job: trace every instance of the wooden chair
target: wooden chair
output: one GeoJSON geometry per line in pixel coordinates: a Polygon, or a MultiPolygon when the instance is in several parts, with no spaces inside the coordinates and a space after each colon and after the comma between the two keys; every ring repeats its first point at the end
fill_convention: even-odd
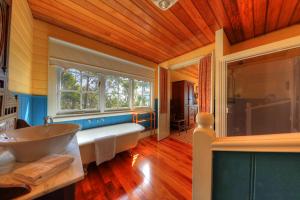
{"type": "Polygon", "coordinates": [[[171,127],[179,131],[179,135],[182,131],[185,131],[187,134],[187,130],[186,121],[183,116],[179,117],[175,117],[177,116],[175,114],[171,116],[171,127]]]}

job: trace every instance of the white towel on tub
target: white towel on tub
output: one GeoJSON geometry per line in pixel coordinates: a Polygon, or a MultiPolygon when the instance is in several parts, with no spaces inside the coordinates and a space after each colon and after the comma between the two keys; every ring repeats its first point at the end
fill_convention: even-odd
{"type": "Polygon", "coordinates": [[[99,165],[104,162],[112,159],[113,157],[114,159],[116,148],[116,136],[114,135],[109,135],[107,136],[106,136],[94,139],[95,148],[96,164],[99,165]]]}

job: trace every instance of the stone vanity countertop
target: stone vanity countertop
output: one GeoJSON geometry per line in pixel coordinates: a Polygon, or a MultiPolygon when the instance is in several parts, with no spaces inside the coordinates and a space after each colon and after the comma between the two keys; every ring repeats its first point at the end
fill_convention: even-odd
{"type": "MultiPolygon", "coordinates": [[[[71,141],[66,149],[65,155],[66,154],[68,154],[74,157],[74,160],[70,166],[66,169],[57,174],[46,181],[42,183],[37,186],[34,186],[30,185],[31,189],[32,189],[31,192],[25,195],[21,196],[17,198],[18,200],[29,199],[34,199],[42,196],[67,186],[75,183],[83,179],[84,177],[84,173],[81,160],[77,139],[76,137],[73,137],[72,141],[71,141]]],[[[12,182],[13,184],[14,180],[11,177],[11,173],[9,173],[0,176],[1,182],[3,181],[8,183],[12,182]]],[[[23,163],[15,163],[14,168],[15,169],[23,166],[27,164],[23,163]]]]}

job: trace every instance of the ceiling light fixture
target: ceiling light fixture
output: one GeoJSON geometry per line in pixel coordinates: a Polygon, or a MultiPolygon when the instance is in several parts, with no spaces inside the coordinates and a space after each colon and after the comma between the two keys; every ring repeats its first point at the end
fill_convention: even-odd
{"type": "Polygon", "coordinates": [[[153,3],[162,10],[165,10],[163,11],[167,10],[175,4],[178,0],[152,0],[153,3]]]}

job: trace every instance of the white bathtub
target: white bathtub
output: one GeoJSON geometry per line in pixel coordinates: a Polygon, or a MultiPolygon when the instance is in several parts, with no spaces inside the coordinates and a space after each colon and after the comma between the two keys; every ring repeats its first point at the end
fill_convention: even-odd
{"type": "Polygon", "coordinates": [[[128,150],[133,148],[138,144],[139,135],[145,128],[139,124],[131,123],[124,123],[122,124],[114,125],[96,128],[89,129],[77,132],[76,136],[77,136],[78,143],[80,148],[81,159],[83,164],[88,164],[95,161],[95,150],[94,139],[99,138],[110,135],[116,135],[116,153],[128,150]]]}

